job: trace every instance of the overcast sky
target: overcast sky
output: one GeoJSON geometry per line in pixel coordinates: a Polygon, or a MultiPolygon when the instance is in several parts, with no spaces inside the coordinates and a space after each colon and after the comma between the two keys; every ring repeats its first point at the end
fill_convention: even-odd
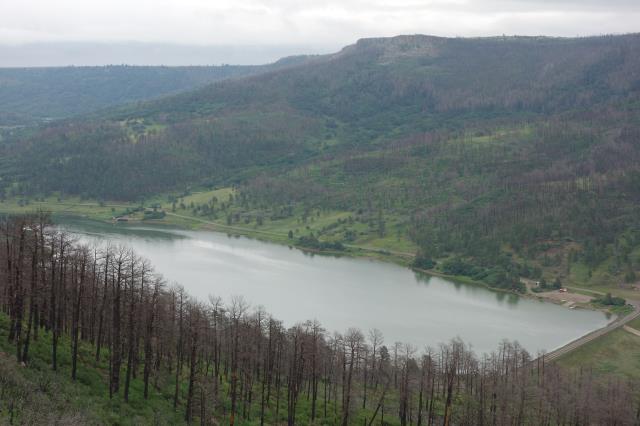
{"type": "Polygon", "coordinates": [[[173,65],[180,63],[260,63],[290,54],[334,51],[363,37],[387,36],[418,33],[445,36],[477,36],[506,34],[567,36],[640,32],[640,0],[0,0],[0,66],[117,63],[161,63],[173,65]],[[190,45],[184,52],[172,45],[190,45]]]}

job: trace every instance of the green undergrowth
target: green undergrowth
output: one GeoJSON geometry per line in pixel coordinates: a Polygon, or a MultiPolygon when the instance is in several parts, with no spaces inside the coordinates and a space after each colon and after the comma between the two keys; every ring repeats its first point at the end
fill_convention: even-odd
{"type": "MultiPolygon", "coordinates": [[[[557,362],[564,367],[576,370],[583,369],[593,371],[598,377],[610,374],[621,377],[640,379],[640,337],[632,334],[623,329],[617,329],[561,357],[557,362]]],[[[640,326],[637,322],[633,325],[640,326]]]]}
{"type": "Polygon", "coordinates": [[[76,420],[79,424],[137,425],[142,424],[178,424],[182,422],[183,410],[175,412],[172,405],[172,395],[155,390],[151,392],[148,401],[143,399],[143,383],[140,377],[132,380],[129,403],[125,403],[121,394],[110,400],[108,393],[108,351],[103,351],[100,362],[95,362],[95,348],[88,344],[80,344],[77,377],[75,382],[71,380],[71,344],[67,337],[60,337],[58,351],[58,370],[53,372],[50,361],[51,355],[51,334],[41,331],[37,340],[32,340],[29,353],[29,361],[25,367],[16,363],[15,347],[8,342],[8,318],[0,313],[0,376],[4,381],[0,395],[0,420],[10,420],[12,415],[15,423],[36,424],[71,423],[76,420]],[[32,419],[48,419],[38,421],[34,423],[32,419]]]}
{"type": "MultiPolygon", "coordinates": [[[[123,385],[119,393],[110,399],[108,392],[108,351],[102,351],[101,362],[95,362],[95,346],[83,342],[80,347],[77,377],[75,383],[71,378],[71,342],[67,336],[59,339],[57,371],[53,371],[50,364],[51,352],[51,335],[41,330],[37,340],[31,342],[28,364],[24,365],[16,363],[15,346],[8,342],[9,321],[6,315],[0,313],[0,424],[94,424],[117,425],[166,425],[185,424],[184,415],[187,386],[186,367],[180,387],[180,403],[175,411],[173,407],[174,376],[165,372],[161,373],[151,381],[159,385],[150,385],[149,399],[143,399],[143,382],[140,376],[131,380],[129,403],[123,400],[123,385]]],[[[340,423],[342,414],[339,406],[328,400],[325,413],[323,391],[321,385],[317,406],[318,417],[315,423],[311,422],[311,402],[304,396],[300,397],[296,412],[296,424],[334,425],[340,423]]],[[[228,398],[229,381],[221,375],[220,398],[213,418],[217,422],[225,422],[231,407],[228,398]]],[[[259,384],[256,384],[256,398],[251,406],[250,415],[243,419],[236,417],[236,425],[249,426],[259,425],[259,384]]],[[[265,424],[286,424],[286,395],[281,395],[280,406],[277,420],[273,409],[276,397],[266,415],[265,424]]],[[[365,409],[355,409],[351,424],[362,424],[372,416],[377,393],[372,393],[370,406],[365,409]]],[[[397,403],[397,393],[389,392],[386,398],[387,403],[397,403]]],[[[394,418],[385,418],[385,424],[391,426],[400,425],[394,418]]],[[[362,391],[354,385],[354,395],[362,391]]],[[[438,411],[440,402],[436,401],[435,407],[438,411]]],[[[193,424],[200,424],[197,416],[193,424]]],[[[121,379],[124,383],[124,370],[121,379]]]]}

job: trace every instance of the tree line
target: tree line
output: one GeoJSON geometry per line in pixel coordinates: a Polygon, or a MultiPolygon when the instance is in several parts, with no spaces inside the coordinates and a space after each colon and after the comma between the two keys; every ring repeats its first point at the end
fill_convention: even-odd
{"type": "Polygon", "coordinates": [[[72,380],[78,380],[83,368],[108,359],[108,373],[104,384],[107,397],[128,402],[133,392],[132,381],[139,379],[144,399],[154,392],[171,392],[173,409],[183,411],[185,423],[240,425],[244,424],[409,425],[467,425],[636,424],[640,418],[639,383],[612,377],[602,381],[588,371],[570,372],[530,355],[516,343],[502,342],[494,353],[479,356],[458,339],[424,351],[403,343],[386,344],[381,333],[375,329],[367,333],[352,328],[343,333],[328,332],[315,320],[286,326],[259,307],[253,308],[241,297],[234,297],[227,303],[212,295],[207,302],[190,297],[182,287],[167,284],[148,262],[126,247],[77,245],[72,236],[51,226],[47,214],[3,218],[0,224],[0,308],[9,321],[8,338],[14,348],[15,360],[29,368],[32,343],[46,335],[51,341],[49,361],[51,369],[61,371],[58,357],[61,342],[70,345],[71,366],[68,370],[72,380]],[[79,359],[79,347],[91,347],[93,359],[79,359]]]}

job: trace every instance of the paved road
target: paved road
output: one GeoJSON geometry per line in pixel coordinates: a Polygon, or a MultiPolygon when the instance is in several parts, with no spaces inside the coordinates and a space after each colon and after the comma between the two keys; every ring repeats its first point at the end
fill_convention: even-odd
{"type": "Polygon", "coordinates": [[[600,329],[594,331],[571,342],[564,346],[546,354],[544,356],[545,361],[553,361],[566,354],[606,334],[623,326],[636,318],[640,317],[640,302],[636,301],[630,301],[628,302],[634,306],[634,312],[623,317],[617,319],[608,325],[600,329]]]}
{"type": "Polygon", "coordinates": [[[640,331],[634,328],[630,327],[624,324],[623,329],[626,331],[639,337],[640,337],[640,331]]]}

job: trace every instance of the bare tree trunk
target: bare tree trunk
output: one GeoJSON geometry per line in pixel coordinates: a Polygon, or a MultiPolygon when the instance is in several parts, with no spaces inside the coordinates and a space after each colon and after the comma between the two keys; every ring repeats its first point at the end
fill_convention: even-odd
{"type": "Polygon", "coordinates": [[[116,277],[113,289],[112,323],[111,342],[111,369],[110,392],[110,397],[119,392],[120,384],[120,374],[122,359],[121,324],[121,289],[123,278],[123,271],[125,259],[125,254],[121,249],[116,262],[116,277]]]}
{"type": "Polygon", "coordinates": [[[37,231],[34,237],[34,245],[32,254],[30,295],[29,310],[28,324],[24,341],[24,345],[22,353],[22,362],[27,363],[28,361],[28,355],[32,328],[38,328],[37,320],[34,325],[34,321],[38,310],[37,301],[37,288],[38,266],[38,235],[37,231]]]}
{"type": "Polygon", "coordinates": [[[388,389],[390,386],[392,379],[393,378],[389,375],[383,389],[375,409],[373,414],[371,418],[368,423],[368,426],[372,426],[374,421],[377,416],[378,413],[383,406],[384,402],[388,389]]]}
{"type": "Polygon", "coordinates": [[[149,310],[146,329],[144,347],[145,345],[144,366],[144,399],[148,399],[149,380],[152,366],[152,340],[154,332],[154,328],[155,314],[158,295],[159,287],[159,283],[156,282],[154,286],[154,291],[151,302],[151,306],[148,307],[149,310]]]}
{"type": "Polygon", "coordinates": [[[198,325],[192,323],[191,326],[193,328],[192,337],[190,360],[190,367],[188,388],[187,399],[187,404],[185,416],[185,420],[190,423],[192,419],[192,410],[194,390],[194,385],[196,370],[197,355],[198,335],[198,325]]]}
{"type": "Polygon", "coordinates": [[[136,264],[135,259],[132,255],[131,264],[131,268],[129,300],[128,320],[127,329],[127,360],[124,395],[124,399],[127,403],[129,400],[129,393],[134,357],[134,353],[137,348],[133,346],[135,341],[134,322],[134,316],[136,308],[135,297],[135,268],[136,264]]]}
{"type": "Polygon", "coordinates": [[[96,352],[95,359],[96,363],[100,361],[100,356],[101,346],[103,342],[104,314],[105,312],[108,294],[108,281],[109,273],[108,275],[109,261],[110,258],[108,250],[105,258],[104,269],[104,282],[102,296],[102,301],[99,312],[98,325],[96,344],[96,352]]]}
{"type": "Polygon", "coordinates": [[[72,338],[73,342],[72,353],[72,380],[75,381],[77,374],[77,363],[79,339],[79,325],[81,313],[82,299],[83,290],[85,282],[85,271],[87,259],[85,254],[81,260],[81,268],[79,285],[77,283],[76,292],[77,294],[74,308],[73,329],[72,338]]]}

